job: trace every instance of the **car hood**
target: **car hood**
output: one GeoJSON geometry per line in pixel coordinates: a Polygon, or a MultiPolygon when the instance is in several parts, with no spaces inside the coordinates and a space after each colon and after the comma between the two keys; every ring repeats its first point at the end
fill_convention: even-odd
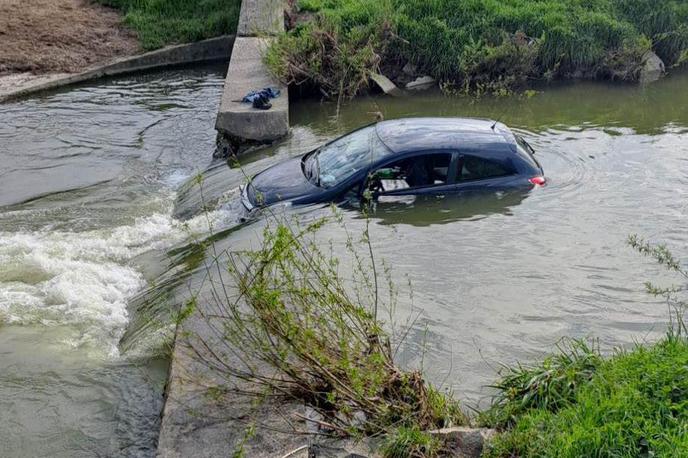
{"type": "Polygon", "coordinates": [[[249,198],[252,204],[257,206],[270,205],[282,201],[287,201],[307,196],[320,194],[323,190],[309,182],[304,175],[301,166],[302,157],[297,157],[278,164],[269,168],[255,176],[251,181],[249,188],[249,198]]]}

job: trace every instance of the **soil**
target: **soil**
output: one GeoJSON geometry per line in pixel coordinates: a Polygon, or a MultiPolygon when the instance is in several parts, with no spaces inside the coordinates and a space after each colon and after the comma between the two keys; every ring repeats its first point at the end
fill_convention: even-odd
{"type": "Polygon", "coordinates": [[[35,74],[80,72],[96,64],[103,63],[115,57],[132,55],[141,52],[135,34],[122,26],[122,18],[116,11],[94,4],[87,0],[0,0],[0,76],[13,73],[28,72],[35,74]]]}

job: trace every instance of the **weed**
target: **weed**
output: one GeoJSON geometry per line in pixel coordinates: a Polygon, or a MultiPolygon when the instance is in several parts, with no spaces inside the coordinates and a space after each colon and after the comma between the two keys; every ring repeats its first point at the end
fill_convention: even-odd
{"type": "Polygon", "coordinates": [[[523,414],[533,409],[539,409],[554,412],[569,405],[574,401],[578,389],[591,380],[603,361],[597,344],[575,339],[562,341],[558,346],[559,352],[546,358],[542,363],[532,367],[525,367],[519,364],[514,367],[503,366],[500,380],[492,386],[498,393],[491,408],[481,414],[481,422],[494,427],[505,427],[513,424],[523,414]]]}
{"type": "Polygon", "coordinates": [[[441,448],[441,444],[439,440],[428,433],[415,428],[402,427],[398,429],[391,435],[387,439],[382,445],[380,451],[383,457],[388,458],[430,458],[438,455],[441,448]]]}

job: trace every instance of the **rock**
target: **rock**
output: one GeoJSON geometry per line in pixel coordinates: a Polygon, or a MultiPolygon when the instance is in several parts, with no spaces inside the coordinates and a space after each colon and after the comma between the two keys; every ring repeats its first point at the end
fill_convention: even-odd
{"type": "Polygon", "coordinates": [[[365,439],[358,442],[351,440],[327,440],[312,444],[309,448],[309,458],[377,458],[380,456],[374,452],[375,447],[371,439],[365,439]]]}
{"type": "Polygon", "coordinates": [[[435,79],[429,76],[422,76],[409,83],[406,85],[406,89],[411,90],[423,90],[428,89],[433,86],[437,83],[435,79]]]}
{"type": "Polygon", "coordinates": [[[403,93],[401,91],[390,79],[383,75],[372,73],[371,78],[384,93],[390,95],[395,96],[399,96],[403,93]]]}
{"type": "Polygon", "coordinates": [[[665,74],[665,66],[662,60],[652,51],[647,51],[643,57],[643,63],[640,72],[639,80],[641,84],[646,84],[654,82],[660,79],[665,74]]]}
{"type": "Polygon", "coordinates": [[[484,446],[496,433],[494,429],[479,429],[464,427],[455,427],[431,431],[430,434],[444,441],[455,457],[460,458],[478,458],[481,456],[484,446]]]}
{"type": "Polygon", "coordinates": [[[411,77],[415,77],[417,74],[417,66],[409,62],[402,68],[402,72],[407,75],[411,77]]]}

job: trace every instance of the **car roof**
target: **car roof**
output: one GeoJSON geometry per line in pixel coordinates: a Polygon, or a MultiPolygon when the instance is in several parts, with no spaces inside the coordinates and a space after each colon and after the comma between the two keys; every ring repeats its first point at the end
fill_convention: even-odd
{"type": "Polygon", "coordinates": [[[510,130],[502,123],[487,119],[467,118],[406,118],[395,120],[378,122],[376,130],[381,141],[394,153],[400,153],[423,150],[442,149],[482,151],[494,153],[508,154],[514,152],[515,139],[510,130]]]}

